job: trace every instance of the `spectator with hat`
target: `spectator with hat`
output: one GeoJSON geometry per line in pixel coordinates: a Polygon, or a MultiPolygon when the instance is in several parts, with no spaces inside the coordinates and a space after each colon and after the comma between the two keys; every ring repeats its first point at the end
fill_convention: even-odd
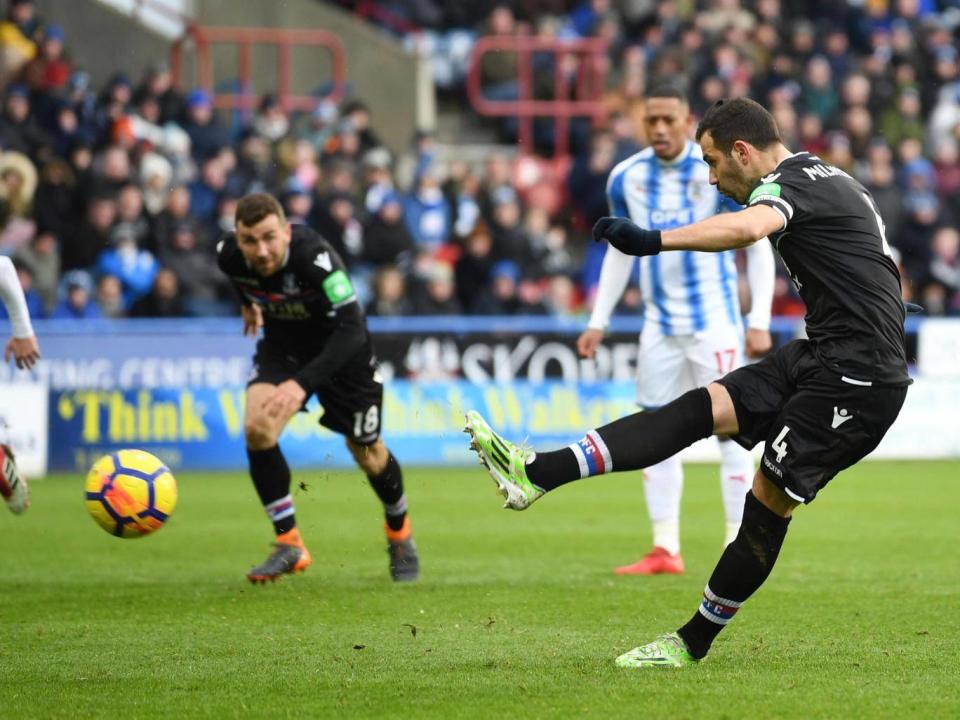
{"type": "Polygon", "coordinates": [[[198,162],[216,155],[221,148],[229,144],[229,137],[225,128],[220,124],[215,115],[213,105],[213,99],[210,93],[203,89],[195,89],[186,96],[186,119],[182,126],[191,140],[191,153],[194,160],[198,162]]]}
{"type": "Polygon", "coordinates": [[[0,118],[0,147],[5,150],[11,150],[24,154],[32,159],[38,156],[39,150],[50,143],[49,138],[32,117],[31,110],[30,90],[25,84],[13,84],[7,88],[2,118],[0,118]]]}
{"type": "Polygon", "coordinates": [[[375,268],[387,264],[402,264],[414,251],[415,243],[404,221],[403,208],[400,197],[393,191],[384,196],[378,210],[365,224],[363,234],[363,260],[375,268]]]}
{"type": "Polygon", "coordinates": [[[44,93],[57,92],[66,86],[72,71],[72,67],[65,53],[65,42],[66,36],[62,26],[55,24],[48,24],[43,28],[39,45],[39,53],[25,66],[23,73],[26,83],[33,89],[44,93]]]}
{"type": "Polygon", "coordinates": [[[61,284],[64,290],[64,296],[51,313],[51,319],[70,319],[75,320],[94,319],[102,317],[102,313],[98,305],[92,299],[93,283],[89,273],[84,270],[71,270],[65,274],[61,284]]]}
{"type": "Polygon", "coordinates": [[[286,137],[290,128],[290,121],[276,94],[268,93],[262,97],[256,114],[251,124],[252,130],[270,143],[275,144],[286,137]]]}

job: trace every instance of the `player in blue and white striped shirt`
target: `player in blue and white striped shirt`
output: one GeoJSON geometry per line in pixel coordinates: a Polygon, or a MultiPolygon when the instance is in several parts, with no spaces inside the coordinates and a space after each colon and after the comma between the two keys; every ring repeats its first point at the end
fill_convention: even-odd
{"type": "MultiPolygon", "coordinates": [[[[769,243],[755,243],[747,251],[747,273],[752,301],[744,335],[740,308],[734,250],[720,253],[678,252],[640,258],[640,286],[645,307],[638,363],[638,404],[649,409],[659,407],[697,387],[704,386],[743,364],[744,354],[757,357],[770,349],[769,323],[774,281],[774,262],[769,243]]],[[[664,230],[693,223],[728,209],[740,210],[709,184],[709,170],[699,146],[688,138],[692,120],[684,93],[664,84],[647,95],[644,123],[651,146],[618,164],[609,175],[607,191],[612,215],[629,218],[642,227],[664,230]]],[[[638,562],[616,569],[617,574],[682,573],[679,534],[679,514],[684,472],[678,455],[645,469],[645,494],[653,531],[653,550],[638,562]]],[[[592,358],[613,312],[632,275],[635,259],[608,245],[589,326],[577,341],[581,355],[592,358]]],[[[751,454],[731,441],[721,441],[721,480],[726,521],[726,543],[736,536],[742,515],[745,494],[754,476],[751,454]]]]}

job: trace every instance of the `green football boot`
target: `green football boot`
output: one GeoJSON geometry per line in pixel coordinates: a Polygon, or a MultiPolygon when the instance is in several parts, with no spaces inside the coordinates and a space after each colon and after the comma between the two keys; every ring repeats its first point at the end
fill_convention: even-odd
{"type": "Polygon", "coordinates": [[[523,511],[544,494],[544,490],[531,483],[527,477],[525,463],[535,455],[532,451],[525,450],[499,436],[488,424],[478,412],[472,410],[467,413],[465,431],[471,438],[470,447],[478,454],[480,463],[485,466],[497,485],[499,492],[505,499],[504,507],[523,511]]]}
{"type": "Polygon", "coordinates": [[[685,644],[676,632],[663,635],[647,645],[635,648],[619,656],[615,661],[617,666],[627,668],[666,667],[683,667],[695,665],[698,661],[691,655],[685,644]]]}

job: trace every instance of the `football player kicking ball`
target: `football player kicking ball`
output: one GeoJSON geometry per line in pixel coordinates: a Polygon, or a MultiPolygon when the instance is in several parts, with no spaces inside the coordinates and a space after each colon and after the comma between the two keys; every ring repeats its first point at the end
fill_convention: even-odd
{"type": "Polygon", "coordinates": [[[242,312],[245,334],[256,336],[262,326],[265,334],[258,344],[247,389],[244,428],[250,472],[256,490],[277,535],[273,553],[246,575],[253,582],[263,582],[306,569],[313,562],[296,526],[294,504],[290,491],[291,473],[277,441],[287,423],[314,393],[324,409],[321,424],[344,436],[349,450],[384,506],[391,578],[398,582],[418,579],[419,560],[411,532],[400,466],[380,437],[382,387],[365,319],[342,261],[327,242],[307,227],[289,225],[278,201],[268,194],[250,194],[239,201],[235,217],[235,232],[227,234],[218,244],[219,266],[230,278],[243,301],[242,312]]]}
{"type": "Polygon", "coordinates": [[[757,103],[744,98],[717,102],[704,116],[696,135],[710,169],[710,183],[747,208],[670,230],[646,230],[623,218],[601,218],[593,233],[629,255],[644,256],[679,250],[721,251],[749,245],[767,236],[781,255],[807,307],[806,324],[809,339],[792,341],[758,363],[740,368],[706,386],[688,392],[658,410],[634,414],[587,433],[578,443],[553,452],[529,453],[499,437],[475,411],[468,412],[467,427],[473,446],[506,498],[506,507],[524,509],[552,489],[589,475],[645,468],[712,434],[729,437],[748,449],[765,440],[765,452],[746,498],[739,534],[724,550],[704,590],[702,601],[690,620],[679,629],[618,657],[617,664],[624,667],[688,666],[705,657],[714,639],[769,575],[777,559],[796,506],[809,503],[835,475],[872,452],[899,414],[911,381],[907,373],[900,283],[874,199],[857,180],[805,151],[793,154],[784,146],[772,116],[757,103]]]}
{"type": "MultiPolygon", "coordinates": [[[[12,262],[9,257],[0,256],[0,299],[6,308],[12,327],[12,336],[4,350],[4,362],[9,362],[12,357],[19,369],[30,369],[35,365],[40,356],[39,346],[32,327],[24,294],[12,262]]],[[[11,448],[6,444],[0,444],[0,493],[10,510],[17,514],[24,512],[29,505],[29,491],[26,479],[19,473],[11,448]]]]}

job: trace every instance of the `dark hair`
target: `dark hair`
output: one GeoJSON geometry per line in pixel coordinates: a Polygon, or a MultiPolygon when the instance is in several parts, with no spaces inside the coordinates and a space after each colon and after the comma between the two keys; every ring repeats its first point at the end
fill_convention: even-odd
{"type": "Polygon", "coordinates": [[[250,228],[270,215],[276,215],[283,225],[286,220],[284,211],[278,200],[268,193],[253,193],[242,197],[238,202],[235,213],[235,222],[250,228]]]}
{"type": "Polygon", "coordinates": [[[683,88],[675,82],[669,81],[659,81],[651,87],[651,88],[646,94],[646,98],[672,98],[677,99],[684,103],[688,103],[687,94],[683,88]]]}
{"type": "Polygon", "coordinates": [[[704,134],[709,132],[715,146],[724,153],[730,153],[735,141],[742,140],[762,150],[775,143],[782,142],[776,123],[772,115],[758,103],[747,98],[719,99],[704,115],[696,131],[696,140],[699,141],[704,134]]]}

